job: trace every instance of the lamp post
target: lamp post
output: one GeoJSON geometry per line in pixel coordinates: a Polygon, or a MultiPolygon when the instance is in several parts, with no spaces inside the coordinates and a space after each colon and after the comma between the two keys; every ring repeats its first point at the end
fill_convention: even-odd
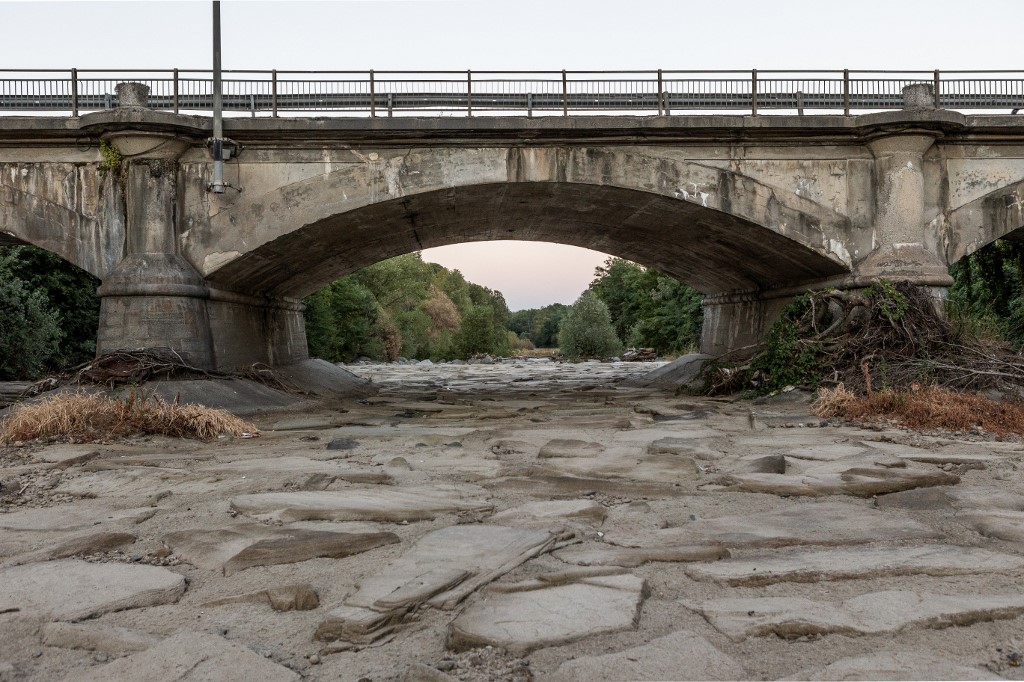
{"type": "Polygon", "coordinates": [[[212,193],[225,193],[223,161],[224,142],[223,135],[223,99],[221,69],[221,41],[220,18],[220,0],[213,0],[213,94],[214,124],[212,144],[213,165],[213,181],[209,188],[212,193]]]}

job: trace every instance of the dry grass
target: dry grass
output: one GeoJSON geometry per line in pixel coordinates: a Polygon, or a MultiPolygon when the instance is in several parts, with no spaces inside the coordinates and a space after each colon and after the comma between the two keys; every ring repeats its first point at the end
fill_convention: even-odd
{"type": "Polygon", "coordinates": [[[15,406],[7,417],[0,422],[0,444],[34,440],[63,440],[85,442],[145,434],[152,434],[209,441],[221,435],[254,436],[260,433],[255,426],[223,410],[194,404],[169,403],[159,398],[148,398],[133,390],[126,399],[114,399],[101,395],[81,392],[56,395],[37,402],[15,406]]]}
{"type": "Polygon", "coordinates": [[[815,415],[825,418],[837,417],[863,422],[887,419],[909,428],[918,429],[940,428],[955,431],[968,431],[977,428],[1003,436],[1009,434],[1024,435],[1024,403],[1017,401],[994,401],[974,393],[960,392],[933,385],[926,386],[912,385],[909,389],[876,391],[860,398],[840,384],[835,389],[821,388],[812,409],[815,415]]]}

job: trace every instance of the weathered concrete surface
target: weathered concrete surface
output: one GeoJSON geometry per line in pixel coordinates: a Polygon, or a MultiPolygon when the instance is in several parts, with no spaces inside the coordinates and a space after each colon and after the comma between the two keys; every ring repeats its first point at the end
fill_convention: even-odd
{"type": "Polygon", "coordinates": [[[1015,234],[1023,226],[1024,124],[1013,116],[964,116],[953,112],[915,109],[857,117],[614,117],[329,120],[281,119],[228,120],[224,133],[246,146],[243,154],[228,162],[245,191],[210,196],[209,120],[131,107],[69,119],[3,117],[0,126],[0,238],[7,243],[34,243],[59,254],[103,279],[100,349],[170,344],[199,365],[232,368],[262,361],[282,366],[307,359],[300,298],[341,275],[391,256],[444,244],[493,239],[541,240],[596,248],[661,270],[706,292],[704,351],[716,354],[756,341],[791,296],[809,286],[861,286],[882,277],[907,278],[939,288],[948,286],[947,265],[996,238],[1015,234]],[[122,168],[103,170],[97,144],[101,138],[123,149],[122,168]]]}

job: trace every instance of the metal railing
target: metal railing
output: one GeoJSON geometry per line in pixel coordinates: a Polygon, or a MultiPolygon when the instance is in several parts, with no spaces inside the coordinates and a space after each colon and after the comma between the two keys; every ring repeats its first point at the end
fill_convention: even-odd
{"type": "MultiPolygon", "coordinates": [[[[224,110],[235,115],[281,116],[303,114],[364,116],[513,114],[530,116],[607,113],[668,114],[702,111],[765,113],[851,113],[903,108],[902,90],[906,85],[924,83],[933,87],[934,105],[939,108],[1014,113],[1024,108],[1024,71],[686,71],[661,69],[649,71],[290,71],[224,70],[224,110]]],[[[0,70],[0,113],[43,112],[76,115],[118,106],[115,84],[129,80],[149,85],[151,108],[184,113],[211,112],[213,100],[212,74],[208,71],[178,69],[146,70],[69,69],[65,70],[0,70]]]]}

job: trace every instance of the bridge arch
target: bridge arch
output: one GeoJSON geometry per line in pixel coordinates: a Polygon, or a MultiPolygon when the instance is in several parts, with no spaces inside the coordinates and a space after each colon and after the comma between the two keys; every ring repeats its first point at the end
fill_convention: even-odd
{"type": "Polygon", "coordinates": [[[852,263],[842,246],[850,229],[849,219],[807,199],[764,184],[724,168],[697,163],[657,150],[540,147],[536,148],[409,150],[384,159],[376,154],[315,177],[271,189],[216,212],[205,231],[193,229],[185,241],[186,254],[215,288],[278,297],[301,297],[354,270],[402,253],[460,242],[509,239],[563,243],[602,251],[633,260],[675,277],[706,293],[765,289],[848,274],[852,263]]]}
{"type": "Polygon", "coordinates": [[[26,244],[36,246],[53,253],[101,280],[124,256],[125,216],[115,174],[109,173],[98,180],[93,168],[72,164],[11,164],[0,171],[0,246],[26,244]]]}
{"type": "Polygon", "coordinates": [[[948,233],[950,237],[947,249],[947,260],[951,264],[998,239],[1007,238],[1024,240],[1024,179],[991,192],[950,212],[948,220],[948,233]]]}

